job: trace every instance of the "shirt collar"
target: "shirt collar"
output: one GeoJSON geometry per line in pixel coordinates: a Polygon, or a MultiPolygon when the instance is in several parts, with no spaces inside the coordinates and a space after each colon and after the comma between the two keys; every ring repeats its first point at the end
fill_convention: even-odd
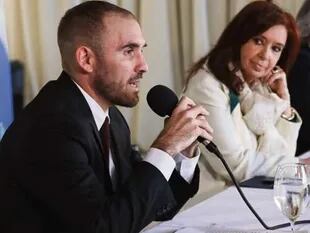
{"type": "Polygon", "coordinates": [[[89,106],[95,121],[98,131],[99,131],[104,122],[106,118],[107,116],[110,122],[109,115],[109,110],[105,111],[101,108],[99,104],[86,92],[73,80],[72,80],[76,85],[79,89],[86,100],[89,106]]]}

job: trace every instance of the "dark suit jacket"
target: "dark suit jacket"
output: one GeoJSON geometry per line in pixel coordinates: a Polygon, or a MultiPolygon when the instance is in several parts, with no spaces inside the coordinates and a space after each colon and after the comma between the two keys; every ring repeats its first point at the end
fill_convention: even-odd
{"type": "Polygon", "coordinates": [[[85,99],[68,75],[63,72],[57,81],[52,81],[43,87],[39,94],[25,109],[21,115],[8,129],[0,145],[0,232],[7,233],[14,232],[72,232],[76,233],[137,232],[153,220],[172,217],[181,206],[198,190],[199,171],[197,166],[192,184],[188,184],[175,170],[168,183],[157,168],[146,162],[136,162],[131,146],[129,129],[121,113],[114,107],[110,107],[111,130],[114,144],[115,164],[117,175],[117,190],[114,191],[104,182],[111,177],[105,175],[102,157],[101,142],[92,114],[85,99]]]}
{"type": "Polygon", "coordinates": [[[310,88],[310,48],[307,46],[303,46],[301,49],[296,61],[290,73],[288,80],[288,85],[290,92],[291,98],[291,102],[292,106],[296,108],[301,117],[303,121],[299,134],[297,142],[297,146],[296,155],[299,155],[309,150],[310,150],[310,92],[309,94],[310,88]]]}

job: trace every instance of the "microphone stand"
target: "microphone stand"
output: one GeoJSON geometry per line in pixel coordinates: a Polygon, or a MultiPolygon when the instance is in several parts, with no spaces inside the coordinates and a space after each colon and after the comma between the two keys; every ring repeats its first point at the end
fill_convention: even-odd
{"type": "MultiPolygon", "coordinates": [[[[268,226],[262,219],[254,209],[245,196],[239,185],[234,176],[230,168],[224,159],[222,155],[215,144],[211,142],[207,145],[205,145],[206,149],[213,153],[220,159],[228,173],[232,180],[238,192],[243,200],[247,206],[255,216],[257,219],[265,229],[270,230],[274,230],[290,226],[290,224],[288,223],[281,224],[273,226],[268,226]]],[[[296,221],[295,224],[295,225],[300,224],[306,224],[310,223],[310,220],[304,220],[300,221],[296,221]]]]}

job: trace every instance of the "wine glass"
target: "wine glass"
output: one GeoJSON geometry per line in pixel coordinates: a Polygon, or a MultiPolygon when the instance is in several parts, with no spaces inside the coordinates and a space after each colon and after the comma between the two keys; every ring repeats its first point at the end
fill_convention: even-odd
{"type": "Polygon", "coordinates": [[[308,185],[307,188],[308,188],[307,191],[307,196],[305,202],[305,207],[308,208],[310,207],[310,165],[306,164],[304,164],[307,176],[308,185]]]}
{"type": "Polygon", "coordinates": [[[283,215],[287,217],[290,221],[291,229],[293,233],[295,232],[294,225],[295,222],[300,215],[303,209],[304,205],[304,201],[307,195],[307,177],[306,170],[304,164],[298,163],[293,164],[286,164],[279,166],[276,172],[274,183],[274,199],[277,206],[281,211],[283,215]]]}

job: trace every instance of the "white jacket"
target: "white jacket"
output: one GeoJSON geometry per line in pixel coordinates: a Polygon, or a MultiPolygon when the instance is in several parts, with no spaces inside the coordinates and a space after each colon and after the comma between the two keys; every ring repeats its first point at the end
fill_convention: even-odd
{"type": "MultiPolygon", "coordinates": [[[[229,89],[222,83],[215,78],[214,75],[204,70],[199,70],[197,74],[189,80],[188,86],[184,94],[192,99],[197,103],[205,107],[210,114],[207,119],[214,131],[214,137],[213,141],[217,146],[232,170],[237,180],[241,181],[257,175],[262,175],[273,176],[278,165],[282,163],[294,162],[298,162],[298,159],[294,157],[296,146],[296,141],[301,124],[301,120],[297,113],[297,122],[292,122],[279,117],[288,105],[275,94],[270,92],[260,84],[251,89],[247,85],[243,90],[239,96],[239,102],[231,112],[230,93],[229,89]]],[[[224,189],[227,185],[231,185],[231,180],[223,165],[217,157],[201,146],[202,153],[200,161],[201,175],[200,188],[199,193],[203,198],[208,197],[224,189]]]]}

